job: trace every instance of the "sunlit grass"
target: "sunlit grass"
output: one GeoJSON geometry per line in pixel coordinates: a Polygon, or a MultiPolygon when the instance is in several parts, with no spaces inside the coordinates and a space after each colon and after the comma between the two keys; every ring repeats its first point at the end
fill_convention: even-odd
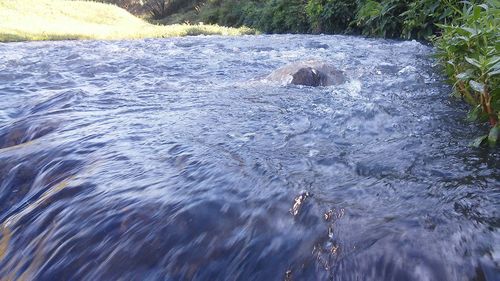
{"type": "Polygon", "coordinates": [[[48,0],[0,0],[0,42],[36,40],[108,39],[106,40],[127,39],[154,38],[193,35],[238,35],[255,33],[251,28],[230,28],[213,25],[154,25],[146,22],[115,6],[101,3],[82,1],[48,0]]]}

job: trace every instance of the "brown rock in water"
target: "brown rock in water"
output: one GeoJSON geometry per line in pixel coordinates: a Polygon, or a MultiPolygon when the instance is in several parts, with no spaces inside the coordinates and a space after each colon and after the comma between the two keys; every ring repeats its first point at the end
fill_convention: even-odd
{"type": "Polygon", "coordinates": [[[291,84],[317,87],[315,86],[323,86],[338,85],[344,83],[346,80],[344,73],[333,66],[324,62],[314,61],[305,61],[303,62],[298,62],[290,64],[276,70],[267,77],[267,80],[277,82],[284,85],[291,84]]]}

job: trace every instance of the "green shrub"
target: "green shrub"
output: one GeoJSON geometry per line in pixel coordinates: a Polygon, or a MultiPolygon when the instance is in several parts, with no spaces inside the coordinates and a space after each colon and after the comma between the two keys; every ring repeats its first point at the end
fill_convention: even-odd
{"type": "Polygon", "coordinates": [[[261,15],[262,8],[262,4],[257,3],[252,1],[247,1],[242,8],[242,17],[240,20],[239,24],[243,25],[244,26],[252,26],[256,27],[259,23],[261,15]]]}
{"type": "Polygon", "coordinates": [[[491,0],[484,4],[473,4],[466,1],[463,10],[455,9],[460,15],[452,24],[438,26],[443,29],[442,36],[435,40],[438,51],[438,57],[444,66],[444,69],[454,86],[454,92],[457,96],[461,97],[473,107],[469,114],[469,119],[473,121],[489,121],[492,128],[489,135],[481,137],[477,143],[487,140],[493,145],[497,142],[500,129],[498,122],[500,118],[500,42],[499,32],[500,28],[500,5],[498,0],[491,0]]]}
{"type": "Polygon", "coordinates": [[[356,23],[364,35],[387,37],[394,38],[401,37],[403,28],[404,18],[402,14],[407,11],[410,1],[406,0],[386,0],[379,2],[371,0],[361,1],[356,17],[356,23]]]}
{"type": "Polygon", "coordinates": [[[406,11],[401,14],[404,19],[401,37],[408,39],[427,39],[431,36],[439,32],[439,27],[435,24],[446,24],[450,22],[459,15],[454,7],[456,7],[460,4],[461,0],[433,1],[426,0],[428,1],[414,1],[409,3],[406,11]]]}
{"type": "Polygon", "coordinates": [[[306,6],[306,11],[312,32],[317,33],[348,33],[353,31],[350,26],[355,17],[355,12],[357,8],[357,4],[356,1],[348,0],[309,0],[306,6]]]}
{"type": "Polygon", "coordinates": [[[260,29],[265,32],[272,33],[285,33],[289,32],[294,33],[304,33],[309,31],[309,25],[307,15],[305,9],[305,2],[301,0],[271,0],[266,2],[263,7],[260,19],[257,26],[260,29]]]}
{"type": "Polygon", "coordinates": [[[238,27],[243,25],[250,26],[256,26],[257,24],[255,17],[258,13],[256,10],[256,4],[252,1],[242,3],[238,0],[227,0],[223,1],[219,0],[212,0],[199,7],[200,11],[199,12],[200,21],[227,26],[234,26],[238,27]]]}

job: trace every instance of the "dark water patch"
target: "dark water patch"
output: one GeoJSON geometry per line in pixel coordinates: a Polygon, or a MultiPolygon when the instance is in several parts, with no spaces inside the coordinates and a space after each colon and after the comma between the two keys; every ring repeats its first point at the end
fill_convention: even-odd
{"type": "Polygon", "coordinates": [[[50,122],[36,124],[32,124],[28,120],[24,121],[20,121],[0,128],[0,149],[18,145],[29,142],[42,137],[52,132],[57,128],[56,124],[48,123],[50,122]]]}
{"type": "Polygon", "coordinates": [[[0,171],[1,184],[0,189],[0,197],[3,203],[0,217],[0,221],[5,222],[6,218],[22,210],[35,201],[39,200],[47,190],[59,185],[59,188],[63,188],[67,179],[75,176],[77,172],[81,170],[83,163],[81,160],[65,158],[61,157],[67,153],[66,150],[31,154],[29,163],[15,156],[6,156],[1,158],[5,164],[0,171]]]}
{"type": "Polygon", "coordinates": [[[305,43],[305,47],[307,48],[316,49],[328,49],[330,45],[316,41],[309,41],[305,43]]]}

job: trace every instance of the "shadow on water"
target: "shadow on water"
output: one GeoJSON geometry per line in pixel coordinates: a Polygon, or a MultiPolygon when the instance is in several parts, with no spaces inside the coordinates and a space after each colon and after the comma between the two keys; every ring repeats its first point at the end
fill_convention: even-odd
{"type": "Polygon", "coordinates": [[[430,57],[433,49],[416,42],[391,41],[339,36],[311,36],[285,35],[269,36],[191,38],[114,42],[42,42],[1,45],[0,84],[0,280],[425,280],[498,280],[500,259],[500,196],[499,149],[485,151],[467,146],[478,133],[477,126],[462,119],[466,108],[448,98],[449,87],[443,83],[430,57]],[[349,81],[336,87],[277,86],[258,79],[293,60],[324,59],[344,70],[349,81]]]}
{"type": "Polygon", "coordinates": [[[28,143],[29,142],[44,136],[50,133],[55,130],[56,126],[48,123],[44,124],[33,124],[28,121],[20,122],[11,125],[0,129],[0,149],[4,149],[10,147],[28,143]]]}

